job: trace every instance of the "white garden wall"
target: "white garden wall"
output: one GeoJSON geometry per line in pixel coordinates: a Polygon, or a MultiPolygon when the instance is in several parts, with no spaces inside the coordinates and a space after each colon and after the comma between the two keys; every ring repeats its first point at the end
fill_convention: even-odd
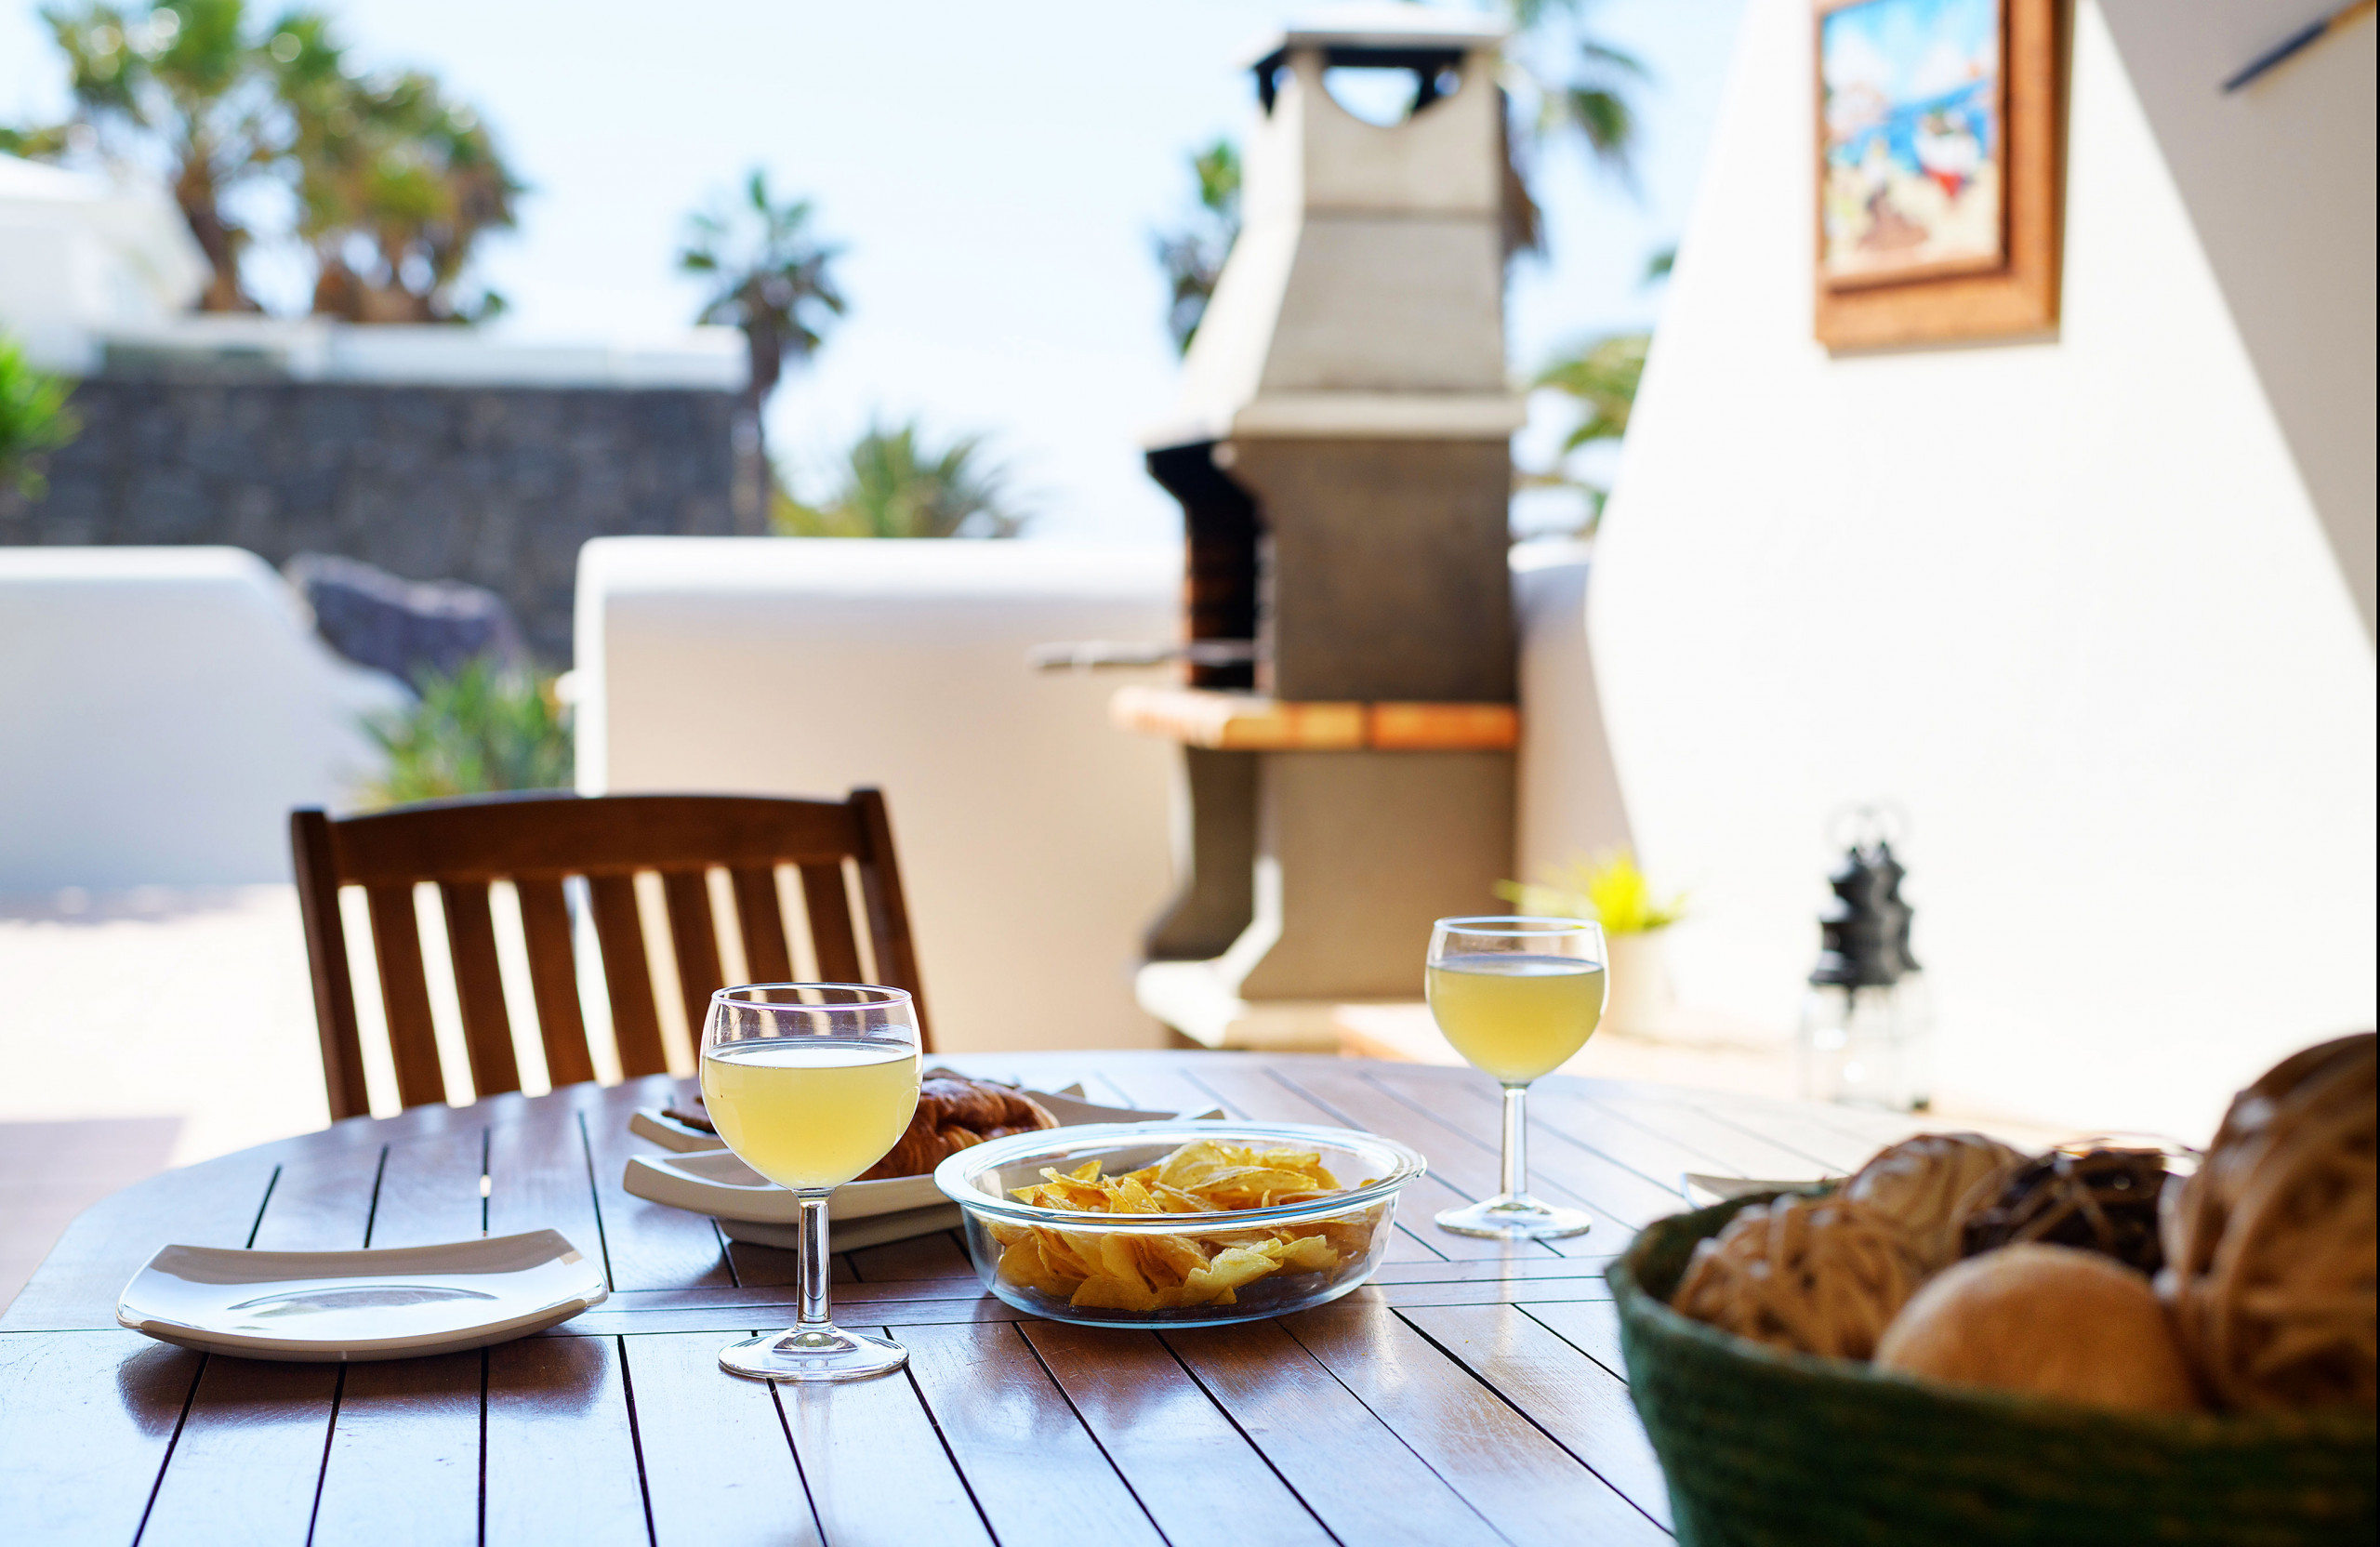
{"type": "MultiPolygon", "coordinates": [[[[1651,868],[1693,891],[1699,916],[1672,941],[1681,996],[1785,1027],[1815,954],[1830,814],[1846,801],[1884,795],[1907,808],[1918,936],[1942,1025],[1944,1083],[1973,1103],[2204,1135],[2228,1092],[2285,1051],[2374,1018],[2374,678],[2373,646],[2281,427],[2098,7],[2081,4],[2074,23],[2062,328],[2051,341],[1831,358],[1812,340],[1811,31],[1807,0],[1751,0],[1726,108],[1652,355],[1596,562],[1588,627],[1628,816],[1651,868]]],[[[2271,89],[2331,92],[2312,119],[2337,131],[2293,140],[2288,189],[2372,190],[2371,27],[2327,46],[2359,51],[2362,64],[2274,77],[2271,89]]],[[[2373,274],[2367,231],[2356,297],[2329,295],[2331,256],[2275,257],[2259,283],[2301,282],[2369,359],[2373,274]]]]}
{"type": "Polygon", "coordinates": [[[360,725],[364,715],[402,706],[408,694],[394,680],[343,661],[317,639],[301,602],[264,561],[239,549],[196,548],[0,548],[0,894],[147,885],[218,885],[289,879],[287,813],[298,805],[342,806],[378,762],[360,725]]]}
{"type": "Polygon", "coordinates": [[[946,1050],[1156,1045],[1158,1031],[1131,999],[1141,933],[1170,890],[1168,804],[1175,756],[1170,745],[1112,729],[1104,707],[1116,686],[1154,673],[1042,674],[1027,668],[1027,649],[1058,640],[1164,640],[1176,632],[1181,559],[1177,550],[1006,543],[616,537],[589,542],[582,551],[577,608],[579,788],[586,792],[706,791],[835,796],[865,783],[886,790],[938,1040],[946,1050]]]}

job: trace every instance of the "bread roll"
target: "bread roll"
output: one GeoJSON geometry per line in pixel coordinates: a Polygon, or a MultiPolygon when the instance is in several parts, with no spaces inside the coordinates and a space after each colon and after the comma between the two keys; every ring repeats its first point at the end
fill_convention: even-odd
{"type": "Polygon", "coordinates": [[[1938,1274],[1902,1308],[1877,1345],[1874,1363],[1881,1369],[2043,1396],[2099,1408],[2142,1411],[2188,1411],[2202,1407],[2162,1307],[2147,1276],[2097,1252],[2062,1246],[2020,1243],[1965,1260],[1938,1274]]]}

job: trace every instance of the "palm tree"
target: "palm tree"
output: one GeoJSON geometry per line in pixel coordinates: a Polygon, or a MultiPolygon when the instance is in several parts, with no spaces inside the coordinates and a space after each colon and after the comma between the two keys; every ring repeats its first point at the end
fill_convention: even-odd
{"type": "Polygon", "coordinates": [[[829,269],[841,248],[820,245],[808,230],[813,206],[804,198],[779,205],[772,199],[763,170],[750,172],[740,205],[692,216],[679,262],[681,270],[711,280],[710,293],[699,314],[699,322],[738,326],[747,337],[750,370],[745,394],[746,414],[765,468],[765,441],[760,436],[760,415],[788,359],[807,359],[822,344],[821,329],[846,309],[829,269]]]}
{"type": "Polygon", "coordinates": [[[1170,298],[1167,322],[1178,351],[1186,353],[1240,229],[1241,163],[1236,144],[1223,137],[1191,157],[1191,167],[1197,184],[1199,211],[1183,228],[1156,236],[1157,256],[1169,282],[1170,298]]]}
{"type": "Polygon", "coordinates": [[[1005,469],[983,461],[984,437],[965,435],[937,447],[929,446],[915,418],[895,428],[876,422],[850,448],[836,490],[823,505],[812,508],[780,495],[773,519],[783,535],[892,538],[959,537],[1007,538],[1018,536],[1031,518],[1012,507],[1005,469]]]}
{"type": "MultiPolygon", "coordinates": [[[[1519,128],[1521,142],[1540,143],[1565,132],[1581,136],[1594,163],[1634,192],[1633,153],[1637,138],[1637,119],[1631,92],[1648,76],[1642,61],[1590,32],[1586,16],[1597,0],[1497,0],[1514,28],[1515,46],[1507,49],[1506,92],[1515,102],[1506,120],[1519,128]]],[[[1527,154],[1507,128],[1506,252],[1544,250],[1542,221],[1526,170],[1527,154]]]]}
{"type": "Polygon", "coordinates": [[[298,179],[298,233],[313,249],[318,266],[312,310],[359,323],[478,321],[502,309],[501,298],[486,292],[466,304],[454,293],[477,240],[489,230],[511,227],[521,185],[505,164],[488,130],[471,108],[449,99],[436,79],[419,71],[361,78],[349,70],[322,17],[286,18],[268,43],[278,94],[287,110],[298,179]]]}
{"type": "MultiPolygon", "coordinates": [[[[77,7],[53,7],[40,13],[69,60],[77,123],[91,129],[105,153],[133,156],[148,146],[162,152],[173,193],[212,271],[199,305],[207,311],[256,311],[240,277],[238,261],[252,234],[223,208],[226,196],[239,185],[267,175],[279,152],[272,139],[277,122],[266,54],[246,30],[243,0],[178,0],[126,7],[90,0],[77,7]]],[[[57,131],[20,137],[20,142],[62,148],[68,137],[57,131]]]]}
{"type": "Polygon", "coordinates": [[[224,210],[234,190],[253,180],[283,177],[296,183],[300,211],[297,234],[312,247],[319,268],[314,309],[359,322],[427,322],[488,315],[494,297],[459,306],[452,292],[481,232],[513,223],[513,199],[522,192],[474,112],[446,97],[435,78],[418,72],[365,79],[350,71],[322,13],[292,9],[260,29],[251,29],[244,0],[164,0],[132,7],[86,0],[76,8],[55,7],[41,13],[68,60],[77,111],[73,124],[0,135],[0,148],[55,157],[87,139],[111,158],[163,165],[179,206],[212,271],[199,305],[208,311],[258,311],[241,280],[240,258],[255,235],[224,210]]]}

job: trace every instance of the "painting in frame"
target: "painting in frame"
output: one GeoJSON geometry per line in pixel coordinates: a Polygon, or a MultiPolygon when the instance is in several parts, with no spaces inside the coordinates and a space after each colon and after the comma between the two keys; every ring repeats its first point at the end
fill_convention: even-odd
{"type": "Polygon", "coordinates": [[[2046,333],[2055,327],[2057,293],[2059,7],[2055,0],[1817,0],[1817,334],[1832,350],[1880,348],[2046,333]]]}

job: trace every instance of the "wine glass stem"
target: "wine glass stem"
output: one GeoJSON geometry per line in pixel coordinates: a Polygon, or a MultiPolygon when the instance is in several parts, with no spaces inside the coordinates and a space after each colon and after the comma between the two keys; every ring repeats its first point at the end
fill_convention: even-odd
{"type": "Polygon", "coordinates": [[[1501,1192],[1509,1197],[1526,1195],[1527,1185],[1527,1167],[1525,1103],[1527,1089],[1525,1085],[1505,1085],[1503,1089],[1501,1169],[1501,1192]]]}
{"type": "Polygon", "coordinates": [[[799,1333],[823,1329],[830,1326],[829,1287],[830,1276],[827,1193],[799,1194],[800,1222],[799,1319],[795,1330],[799,1333]]]}

